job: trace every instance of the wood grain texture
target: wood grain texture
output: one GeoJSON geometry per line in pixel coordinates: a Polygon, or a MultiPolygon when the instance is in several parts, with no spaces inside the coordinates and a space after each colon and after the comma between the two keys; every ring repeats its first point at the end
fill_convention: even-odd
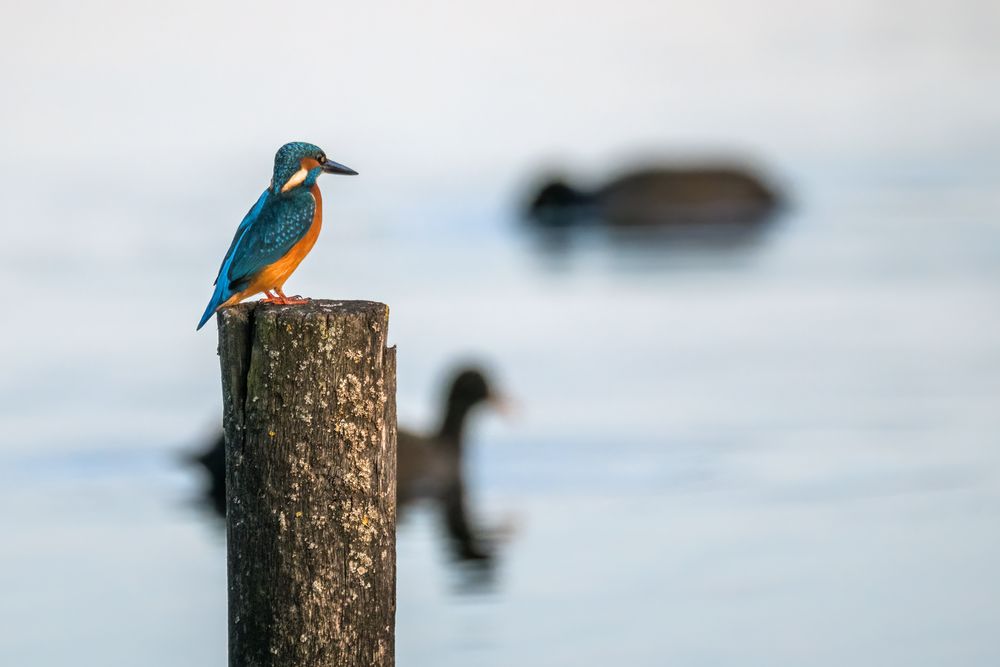
{"type": "Polygon", "coordinates": [[[313,301],[303,306],[276,306],[248,303],[219,311],[219,351],[223,376],[229,575],[229,663],[231,667],[394,666],[396,421],[395,398],[395,348],[387,348],[388,308],[384,304],[358,301],[313,301]]]}

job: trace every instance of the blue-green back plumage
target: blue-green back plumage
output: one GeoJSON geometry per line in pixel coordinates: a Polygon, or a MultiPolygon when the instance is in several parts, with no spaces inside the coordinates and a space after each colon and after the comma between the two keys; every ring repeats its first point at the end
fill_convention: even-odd
{"type": "Polygon", "coordinates": [[[269,197],[255,221],[250,224],[235,249],[225,277],[234,293],[247,287],[255,274],[282,258],[301,240],[312,225],[315,209],[315,200],[308,190],[299,189],[289,196],[269,197]]]}

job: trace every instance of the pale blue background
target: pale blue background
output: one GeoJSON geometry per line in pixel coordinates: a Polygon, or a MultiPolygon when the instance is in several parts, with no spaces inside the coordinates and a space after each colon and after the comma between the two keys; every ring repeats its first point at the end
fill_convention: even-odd
{"type": "Polygon", "coordinates": [[[493,587],[473,590],[448,560],[431,515],[419,513],[400,531],[398,665],[989,666],[999,664],[1000,563],[1000,125],[1000,5],[978,0],[596,2],[354,3],[43,2],[4,6],[0,37],[3,322],[0,332],[0,665],[207,666],[225,664],[225,571],[223,536],[192,503],[201,480],[177,461],[217,429],[220,396],[214,331],[193,332],[234,227],[268,181],[272,152],[287,139],[311,140],[363,175],[323,181],[327,224],[317,247],[287,287],[311,296],[379,299],[391,303],[391,341],[399,346],[399,420],[414,429],[432,425],[445,370],[459,358],[484,358],[522,409],[513,422],[486,416],[473,427],[474,502],[484,523],[513,527],[493,587]],[[565,168],[583,182],[598,180],[635,157],[704,151],[757,157],[791,194],[792,207],[760,245],[725,252],[613,241],[586,233],[563,254],[548,254],[515,224],[519,199],[540,169],[565,168]]]}

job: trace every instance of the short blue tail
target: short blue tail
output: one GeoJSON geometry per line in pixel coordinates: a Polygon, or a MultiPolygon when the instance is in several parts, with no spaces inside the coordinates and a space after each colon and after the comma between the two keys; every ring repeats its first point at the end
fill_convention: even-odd
{"type": "Polygon", "coordinates": [[[227,289],[223,281],[219,281],[211,299],[198,325],[196,330],[200,330],[212,316],[220,305],[231,296],[231,292],[227,289]]]}

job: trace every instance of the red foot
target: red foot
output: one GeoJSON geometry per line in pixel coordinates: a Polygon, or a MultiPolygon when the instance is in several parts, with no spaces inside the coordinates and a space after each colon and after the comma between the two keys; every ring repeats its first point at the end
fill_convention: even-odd
{"type": "Polygon", "coordinates": [[[261,299],[261,303],[275,304],[282,305],[285,303],[283,299],[273,294],[268,290],[264,290],[265,298],[261,299]]]}
{"type": "Polygon", "coordinates": [[[279,288],[275,289],[281,301],[284,305],[299,305],[309,303],[310,299],[296,295],[293,297],[289,297],[279,288]]]}
{"type": "Polygon", "coordinates": [[[273,294],[269,289],[264,291],[265,298],[261,299],[260,303],[280,305],[299,305],[309,303],[310,299],[299,296],[289,297],[283,293],[280,289],[274,289],[277,294],[273,294]]]}

